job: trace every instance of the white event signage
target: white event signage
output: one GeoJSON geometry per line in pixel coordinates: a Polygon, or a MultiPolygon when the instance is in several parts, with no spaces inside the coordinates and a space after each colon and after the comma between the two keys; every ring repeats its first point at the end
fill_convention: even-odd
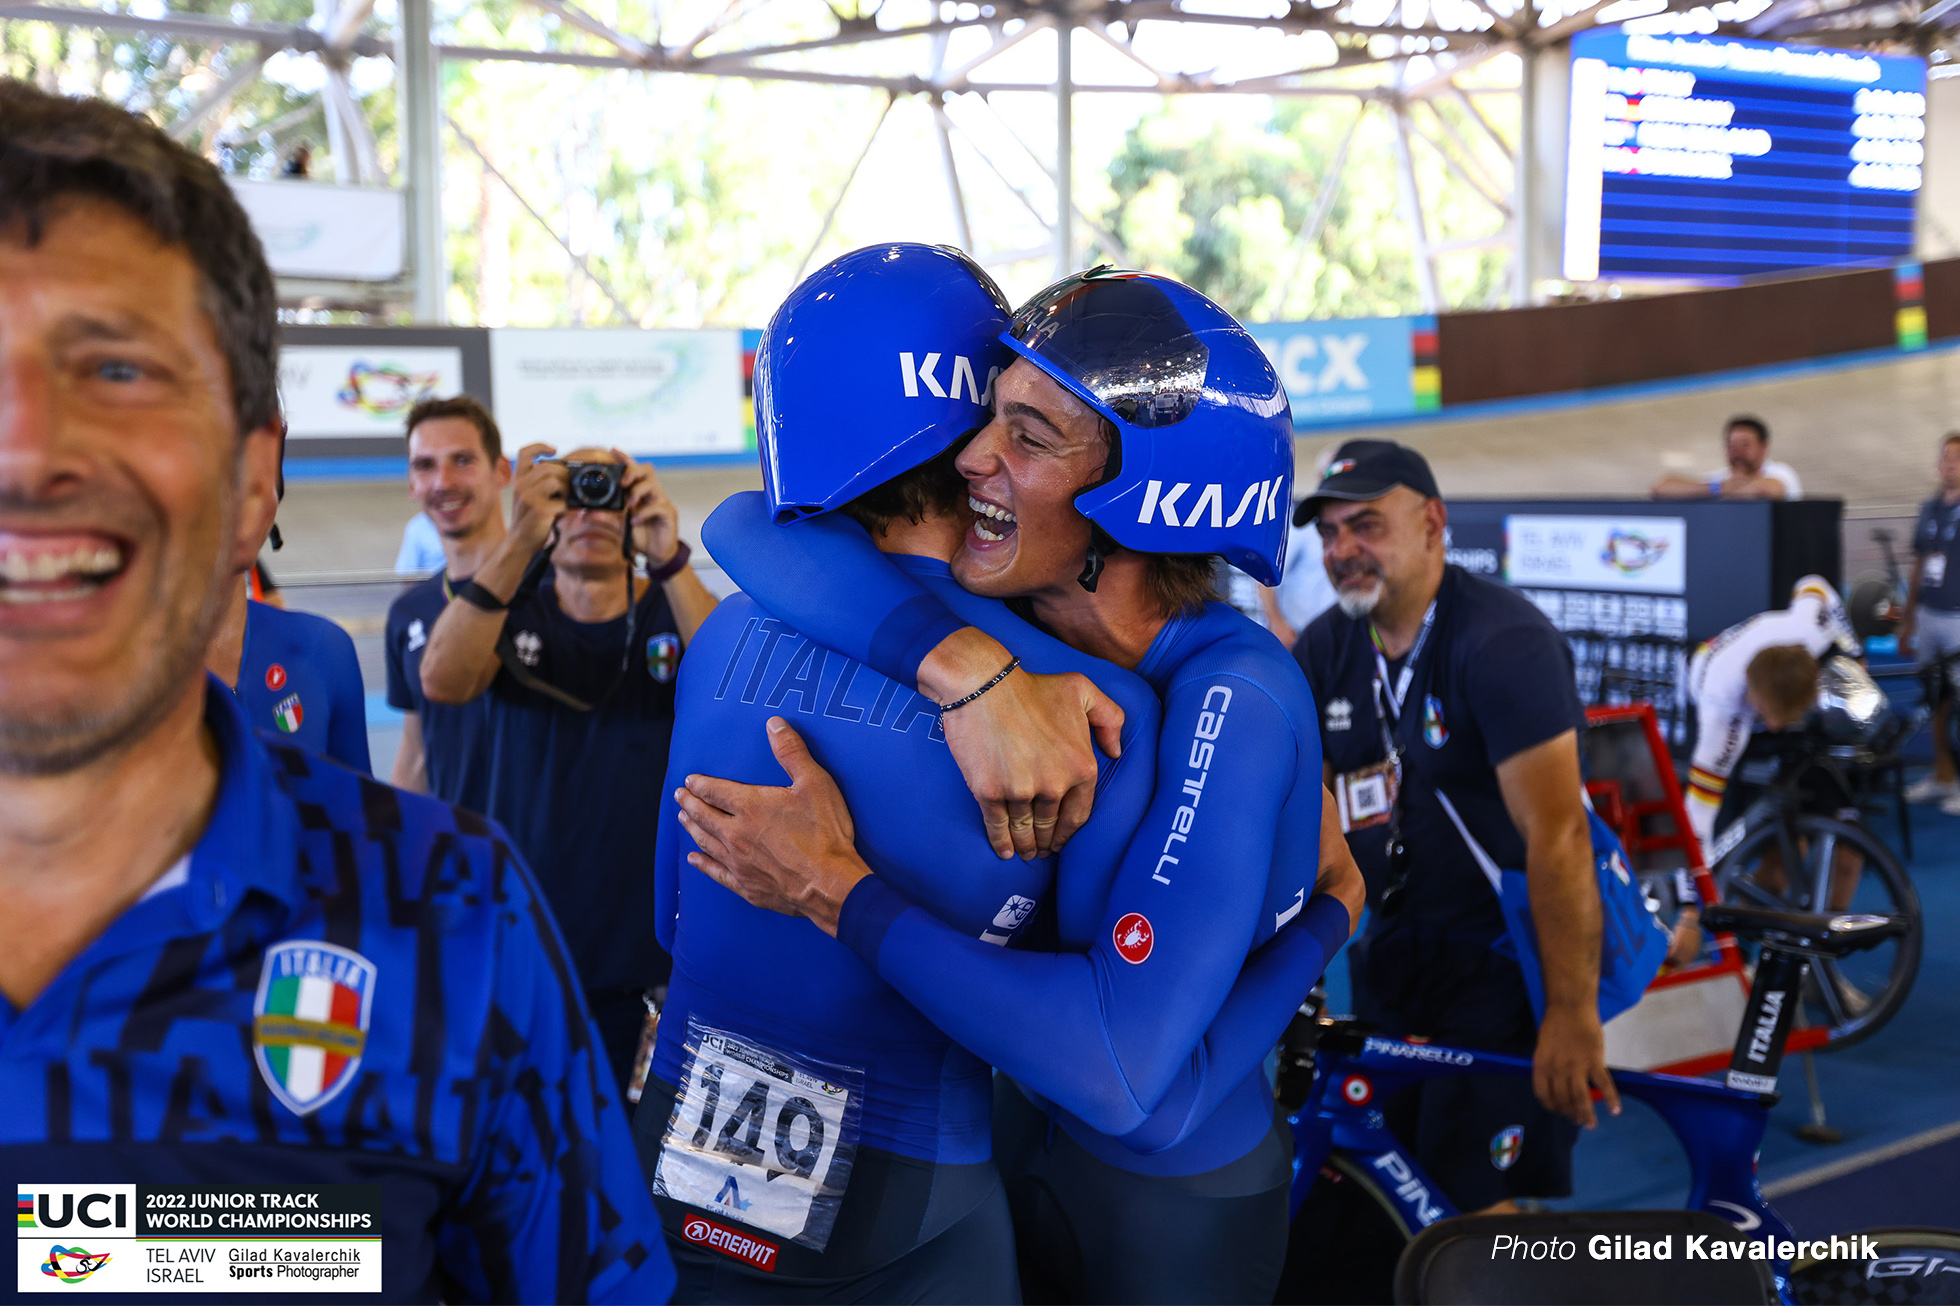
{"type": "Polygon", "coordinates": [[[463,390],[462,349],[453,346],[363,347],[288,345],[280,353],[280,392],[291,439],[401,435],[408,409],[421,398],[455,395],[463,390]]]}
{"type": "Polygon", "coordinates": [[[392,281],[404,272],[405,203],[402,191],[387,188],[337,186],[305,181],[250,181],[234,179],[229,182],[263,244],[269,265],[279,276],[344,281],[392,281]]]}
{"type": "Polygon", "coordinates": [[[1685,591],[1687,524],[1681,517],[1604,517],[1513,514],[1505,516],[1505,581],[1515,586],[1545,586],[1568,589],[1680,595],[1685,591]]]}
{"type": "Polygon", "coordinates": [[[514,446],[544,440],[563,454],[577,447],[618,448],[635,456],[742,454],[747,447],[743,419],[740,333],[736,330],[496,329],[490,333],[492,386],[499,423],[514,446]]]}

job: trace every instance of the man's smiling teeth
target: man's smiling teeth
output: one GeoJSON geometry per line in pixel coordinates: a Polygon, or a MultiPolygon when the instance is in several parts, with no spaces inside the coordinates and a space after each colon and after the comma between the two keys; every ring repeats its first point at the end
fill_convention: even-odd
{"type": "Polygon", "coordinates": [[[115,547],[99,545],[81,545],[67,550],[43,551],[9,551],[0,555],[0,578],[11,584],[25,584],[59,580],[69,576],[98,577],[114,573],[122,564],[121,551],[115,547]]]}
{"type": "Polygon", "coordinates": [[[0,558],[0,603],[33,603],[80,597],[94,588],[95,583],[116,573],[123,564],[122,550],[112,545],[84,544],[65,549],[47,550],[33,549],[4,551],[0,558]]]}
{"type": "Polygon", "coordinates": [[[991,530],[986,523],[989,518],[1012,528],[1017,518],[1005,509],[969,495],[969,506],[980,519],[974,523],[975,533],[982,539],[990,542],[1005,539],[1007,532],[991,530]]]}

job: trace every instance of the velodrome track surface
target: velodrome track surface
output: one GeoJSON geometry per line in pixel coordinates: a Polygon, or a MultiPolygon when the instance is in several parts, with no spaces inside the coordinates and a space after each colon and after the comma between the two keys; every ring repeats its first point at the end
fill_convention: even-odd
{"type": "MultiPolygon", "coordinates": [[[[1445,496],[1639,496],[1665,470],[1706,471],[1720,464],[1722,423],[1732,413],[1753,413],[1767,421],[1773,433],[1773,456],[1794,466],[1811,496],[1842,498],[1851,514],[1861,516],[1892,508],[1910,511],[1931,492],[1938,436],[1960,428],[1960,344],[1948,342],[1923,353],[1859,358],[1626,387],[1618,390],[1471,405],[1423,422],[1373,427],[1364,432],[1410,443],[1429,459],[1445,496]]],[[[1304,462],[1327,441],[1317,438],[1299,441],[1304,462]]]]}

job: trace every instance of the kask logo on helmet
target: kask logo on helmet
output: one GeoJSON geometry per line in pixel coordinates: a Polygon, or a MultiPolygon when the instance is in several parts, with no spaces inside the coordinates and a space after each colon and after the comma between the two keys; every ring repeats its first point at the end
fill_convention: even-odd
{"type": "Polygon", "coordinates": [[[1192,483],[1176,482],[1166,494],[1161,480],[1147,481],[1143,502],[1137,520],[1139,524],[1148,524],[1157,516],[1165,525],[1187,528],[1207,524],[1213,528],[1235,528],[1250,509],[1254,513],[1251,524],[1256,525],[1280,517],[1278,503],[1285,481],[1284,477],[1252,483],[1236,499],[1236,505],[1228,519],[1224,513],[1226,494],[1223,484],[1213,483],[1204,485],[1188,514],[1180,521],[1178,505],[1185,493],[1193,488],[1192,483]]]}
{"type": "Polygon", "coordinates": [[[959,400],[963,388],[973,403],[983,406],[991,404],[993,385],[1000,371],[999,367],[988,367],[984,388],[979,385],[973,362],[964,355],[952,355],[949,383],[942,384],[936,372],[943,354],[938,352],[926,353],[917,362],[913,352],[899,352],[899,358],[905,397],[920,397],[922,388],[934,398],[959,400]]]}

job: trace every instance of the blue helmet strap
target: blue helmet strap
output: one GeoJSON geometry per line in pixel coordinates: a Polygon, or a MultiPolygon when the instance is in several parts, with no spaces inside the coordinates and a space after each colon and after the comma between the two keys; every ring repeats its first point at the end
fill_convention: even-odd
{"type": "Polygon", "coordinates": [[[1076,582],[1089,593],[1095,593],[1107,557],[1119,547],[1114,539],[1098,524],[1091,522],[1092,534],[1085,558],[1085,565],[1076,582]]]}

